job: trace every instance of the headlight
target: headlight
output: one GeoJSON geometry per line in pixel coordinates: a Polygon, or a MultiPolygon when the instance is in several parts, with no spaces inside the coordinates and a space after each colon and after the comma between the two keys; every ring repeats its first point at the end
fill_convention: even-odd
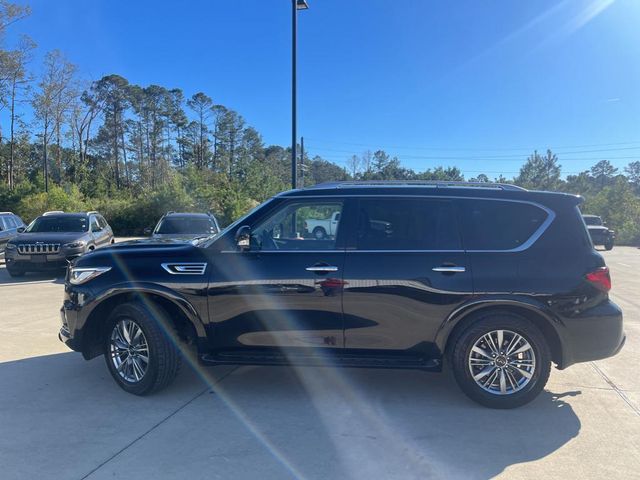
{"type": "Polygon", "coordinates": [[[7,243],[5,247],[5,250],[10,251],[16,250],[17,248],[17,246],[15,244],[7,243]]]}
{"type": "Polygon", "coordinates": [[[80,248],[85,246],[86,244],[86,242],[82,241],[75,241],[77,242],[68,243],[63,245],[64,248],[70,248],[68,249],[76,248],[80,248]]]}
{"type": "Polygon", "coordinates": [[[109,271],[112,267],[71,267],[69,274],[69,282],[74,285],[79,285],[87,282],[100,275],[109,271]]]}

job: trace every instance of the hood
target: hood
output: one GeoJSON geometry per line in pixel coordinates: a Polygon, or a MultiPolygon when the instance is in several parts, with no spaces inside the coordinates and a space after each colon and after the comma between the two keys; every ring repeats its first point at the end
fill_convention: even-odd
{"type": "Polygon", "coordinates": [[[185,242],[191,241],[197,238],[200,238],[204,236],[210,236],[212,235],[200,234],[159,234],[155,233],[151,238],[151,240],[157,240],[170,239],[185,242]]]}
{"type": "Polygon", "coordinates": [[[108,247],[101,249],[104,251],[108,250],[119,251],[128,251],[133,250],[137,251],[141,250],[173,248],[188,245],[192,246],[195,242],[191,241],[194,238],[190,236],[189,241],[183,239],[169,238],[162,238],[153,237],[149,238],[145,238],[126,241],[113,244],[108,247]]]}
{"type": "Polygon", "coordinates": [[[606,226],[596,225],[590,225],[592,226],[587,226],[587,227],[589,231],[602,232],[606,232],[611,231],[606,226]]]}
{"type": "Polygon", "coordinates": [[[11,240],[11,243],[16,245],[25,244],[31,244],[39,242],[46,243],[57,243],[64,244],[83,239],[89,232],[45,232],[41,233],[37,232],[31,233],[21,233],[11,240]]]}
{"type": "Polygon", "coordinates": [[[129,260],[134,261],[150,258],[164,259],[171,258],[182,258],[186,256],[190,256],[197,249],[192,242],[188,242],[169,239],[140,239],[117,243],[86,253],[74,261],[76,266],[89,265],[109,265],[129,260]]]}

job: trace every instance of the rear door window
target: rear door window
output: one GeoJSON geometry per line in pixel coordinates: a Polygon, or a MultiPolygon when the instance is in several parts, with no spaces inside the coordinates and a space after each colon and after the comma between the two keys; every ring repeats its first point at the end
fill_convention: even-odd
{"type": "Polygon", "coordinates": [[[388,198],[364,198],[359,201],[356,231],[356,245],[358,250],[396,250],[400,251],[415,250],[458,250],[462,248],[454,206],[451,201],[421,198],[388,198]]]}
{"type": "Polygon", "coordinates": [[[510,250],[518,248],[525,244],[541,227],[548,216],[547,212],[541,208],[531,204],[518,202],[486,200],[461,200],[465,246],[466,250],[510,250]]]}

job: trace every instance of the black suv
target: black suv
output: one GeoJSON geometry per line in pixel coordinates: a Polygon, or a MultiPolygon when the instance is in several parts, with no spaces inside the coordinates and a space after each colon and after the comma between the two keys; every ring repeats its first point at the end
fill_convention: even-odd
{"type": "Polygon", "coordinates": [[[580,197],[560,193],[532,192],[511,185],[436,183],[335,183],[281,193],[213,237],[188,243],[146,240],[123,243],[82,256],[67,270],[60,339],[87,359],[104,354],[112,376],[124,390],[141,396],[168,385],[176,374],[182,356],[195,352],[184,345],[192,343],[202,364],[323,365],[441,370],[444,362],[449,363],[461,388],[470,398],[489,407],[512,408],[529,402],[544,388],[552,361],[560,368],[613,355],[624,345],[622,311],[609,299],[610,275],[602,256],[593,249],[579,211],[580,197]],[[336,237],[303,236],[305,221],[335,218],[335,212],[341,212],[336,237]]]}
{"type": "Polygon", "coordinates": [[[164,238],[190,240],[202,236],[215,235],[221,231],[216,218],[212,213],[182,213],[170,211],[161,217],[153,231],[146,229],[144,233],[150,233],[152,237],[157,239],[164,238]]]}
{"type": "Polygon", "coordinates": [[[4,252],[7,242],[16,236],[17,236],[20,231],[25,228],[25,225],[21,218],[11,212],[0,212],[0,253],[4,252]]]}
{"type": "Polygon", "coordinates": [[[615,232],[605,226],[605,224],[600,216],[592,215],[583,215],[583,218],[587,226],[589,234],[594,245],[602,245],[605,249],[609,251],[613,249],[615,237],[615,232]]]}
{"type": "Polygon", "coordinates": [[[30,271],[39,271],[60,269],[67,266],[68,261],[94,249],[113,243],[114,239],[112,230],[104,218],[97,212],[75,213],[66,213],[59,211],[53,211],[36,218],[29,226],[7,244],[5,253],[5,257],[8,273],[12,276],[21,276],[30,271]]]}

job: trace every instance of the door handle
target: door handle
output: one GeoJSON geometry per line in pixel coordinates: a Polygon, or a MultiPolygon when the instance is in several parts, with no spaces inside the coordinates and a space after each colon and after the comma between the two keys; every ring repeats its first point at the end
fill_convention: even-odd
{"type": "Polygon", "coordinates": [[[451,273],[462,273],[466,271],[466,268],[462,266],[439,266],[441,267],[436,267],[432,268],[432,271],[436,272],[451,273]]]}
{"type": "Polygon", "coordinates": [[[338,272],[338,267],[334,266],[326,265],[313,265],[315,266],[306,267],[305,270],[308,271],[318,273],[338,272]]]}

